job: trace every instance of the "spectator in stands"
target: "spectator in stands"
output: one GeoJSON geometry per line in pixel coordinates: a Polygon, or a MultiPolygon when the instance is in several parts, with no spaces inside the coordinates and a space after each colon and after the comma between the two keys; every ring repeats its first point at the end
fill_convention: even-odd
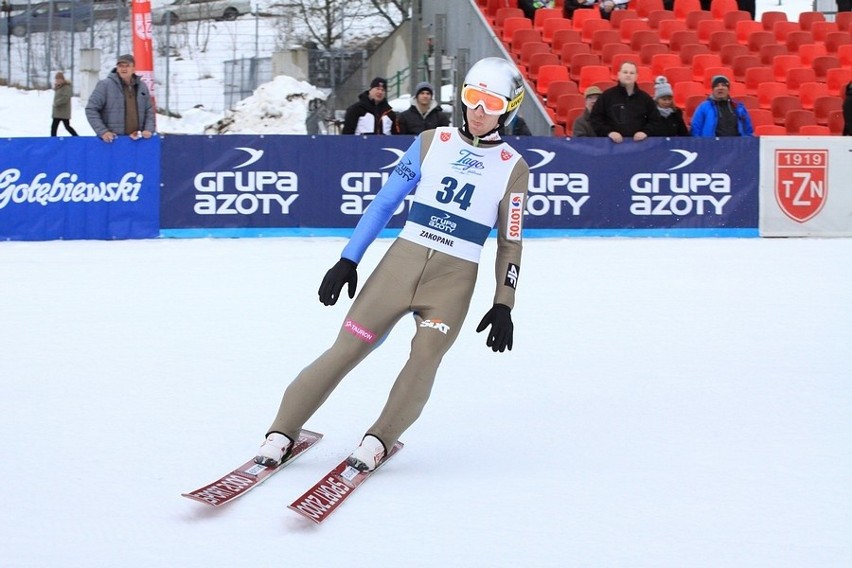
{"type": "Polygon", "coordinates": [[[697,107],[691,121],[691,136],[698,137],[753,136],[753,128],[751,120],[746,107],[742,104],[731,99],[729,94],[730,82],[725,75],[717,75],[712,78],[712,91],[709,97],[697,107]]]}
{"type": "Polygon", "coordinates": [[[577,9],[591,9],[597,7],[600,11],[602,18],[609,19],[612,11],[624,9],[628,7],[629,0],[565,0],[563,7],[563,17],[571,19],[574,13],[577,9]]]}
{"type": "Polygon", "coordinates": [[[535,11],[541,8],[553,8],[555,4],[555,0],[518,0],[518,6],[523,12],[525,16],[530,19],[534,19],[535,11]]]}
{"type": "Polygon", "coordinates": [[[846,95],[843,105],[844,128],[842,134],[845,136],[852,136],[852,81],[846,87],[845,91],[846,95]]]}
{"type": "MultiPolygon", "coordinates": [[[[738,9],[740,10],[749,12],[752,20],[755,20],[756,8],[756,0],[737,0],[738,9]]],[[[709,10],[709,8],[702,8],[706,10],[709,10]]]]}
{"type": "Polygon", "coordinates": [[[52,109],[52,117],[51,136],[56,137],[59,124],[62,123],[67,131],[73,136],[78,136],[77,132],[70,126],[72,89],[71,83],[66,80],[63,72],[57,72],[55,75],[53,108],[52,109]]]}
{"type": "Polygon", "coordinates": [[[575,119],[572,126],[572,137],[595,137],[596,135],[590,121],[590,113],[596,102],[602,93],[601,89],[596,86],[591,86],[586,89],[584,94],[585,98],[585,111],[575,119]]]}
{"type": "Polygon", "coordinates": [[[415,86],[415,95],[411,97],[411,107],[398,115],[394,123],[393,134],[401,134],[417,135],[426,130],[430,130],[442,126],[449,126],[449,119],[433,97],[434,90],[431,84],[427,82],[421,82],[415,86]]]}
{"type": "Polygon", "coordinates": [[[381,77],[376,77],[371,81],[369,89],[360,94],[357,102],[348,107],[345,114],[342,134],[390,135],[396,115],[386,99],[387,81],[381,77]]]}
{"type": "Polygon", "coordinates": [[[154,110],[148,87],[135,72],[135,58],[129,54],[119,55],[115,68],[103,79],[98,82],[90,97],[86,107],[86,116],[96,135],[106,142],[112,142],[118,136],[127,135],[136,141],[140,138],[150,138],[155,131],[154,110]]]}
{"type": "Polygon", "coordinates": [[[497,130],[502,136],[531,136],[532,134],[525,120],[520,115],[516,115],[504,125],[497,130]]]}
{"type": "Polygon", "coordinates": [[[636,62],[626,61],[619,67],[618,84],[604,91],[593,107],[591,113],[590,120],[597,136],[608,137],[615,143],[621,143],[626,138],[632,138],[635,142],[646,139],[649,132],[654,131],[661,118],[652,97],[637,86],[638,68],[636,62]]]}
{"type": "Polygon", "coordinates": [[[651,135],[656,136],[674,137],[679,136],[689,136],[689,132],[684,120],[683,112],[678,108],[674,104],[672,87],[665,76],[659,76],[655,81],[655,90],[654,99],[661,118],[651,135]]]}

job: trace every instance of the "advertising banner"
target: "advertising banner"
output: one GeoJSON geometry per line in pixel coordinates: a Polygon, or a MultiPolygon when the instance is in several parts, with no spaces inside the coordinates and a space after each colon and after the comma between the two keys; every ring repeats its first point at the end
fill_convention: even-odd
{"type": "Polygon", "coordinates": [[[150,238],[159,236],[159,187],[160,139],[156,136],[148,140],[134,141],[128,137],[120,137],[109,145],[94,137],[44,138],[21,138],[0,140],[0,240],[111,239],[150,238]]]}
{"type": "Polygon", "coordinates": [[[132,0],[131,15],[131,25],[133,45],[133,53],[135,61],[135,71],[145,83],[149,90],[152,100],[156,100],[154,77],[152,37],[152,24],[151,5],[149,0],[132,0]]]}
{"type": "Polygon", "coordinates": [[[848,137],[798,137],[785,136],[781,137],[763,137],[760,152],[761,189],[760,208],[760,236],[852,236],[852,192],[849,187],[852,176],[852,140],[848,137]]]}
{"type": "MultiPolygon", "coordinates": [[[[757,236],[758,212],[757,139],[649,139],[640,143],[614,144],[607,139],[573,139],[528,137],[509,140],[523,155],[531,169],[524,233],[530,236],[564,235],[757,236]]],[[[376,137],[329,136],[277,136],[171,137],[163,139],[161,223],[165,236],[231,236],[289,234],[344,234],[352,229],[414,137],[404,136],[376,137]]],[[[388,228],[401,228],[407,215],[407,202],[403,202],[388,228]]]]}

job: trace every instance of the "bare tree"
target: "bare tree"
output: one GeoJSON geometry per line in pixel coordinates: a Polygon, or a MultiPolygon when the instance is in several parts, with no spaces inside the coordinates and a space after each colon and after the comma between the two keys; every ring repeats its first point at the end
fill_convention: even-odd
{"type": "Polygon", "coordinates": [[[386,35],[401,24],[408,16],[411,0],[297,0],[294,4],[305,24],[309,38],[325,49],[336,47],[343,47],[342,43],[355,44],[365,42],[377,35],[386,35]],[[375,22],[378,15],[388,24],[384,29],[364,28],[364,21],[375,22]]]}

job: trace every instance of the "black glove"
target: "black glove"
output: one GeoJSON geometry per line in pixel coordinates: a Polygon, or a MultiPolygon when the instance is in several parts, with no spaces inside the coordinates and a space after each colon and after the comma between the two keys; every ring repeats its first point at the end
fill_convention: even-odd
{"type": "Polygon", "coordinates": [[[477,333],[483,331],[488,325],[492,325],[485,345],[490,346],[494,352],[502,352],[506,349],[512,350],[513,340],[513,324],[510,313],[510,308],[502,304],[495,304],[486,314],[479,324],[476,330],[477,333]]]}
{"type": "Polygon", "coordinates": [[[348,283],[348,293],[350,298],[354,297],[355,292],[357,285],[357,264],[345,258],[341,258],[325,275],[318,291],[320,302],[327,306],[335,304],[339,297],[344,284],[348,283]]]}

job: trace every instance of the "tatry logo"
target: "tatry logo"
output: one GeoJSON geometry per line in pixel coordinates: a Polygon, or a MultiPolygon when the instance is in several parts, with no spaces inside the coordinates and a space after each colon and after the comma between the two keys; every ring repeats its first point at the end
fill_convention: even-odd
{"type": "Polygon", "coordinates": [[[451,136],[451,133],[447,132],[441,132],[440,135],[440,139],[442,142],[446,142],[450,140],[451,136]]]}
{"type": "Polygon", "coordinates": [[[828,150],[775,150],[775,176],[776,180],[775,195],[777,203],[785,215],[797,222],[804,223],[819,214],[826,202],[828,189],[827,182],[827,172],[828,150]]]}
{"type": "Polygon", "coordinates": [[[507,161],[511,159],[513,155],[513,154],[509,152],[502,148],[501,153],[501,158],[503,161],[507,161]]]}

